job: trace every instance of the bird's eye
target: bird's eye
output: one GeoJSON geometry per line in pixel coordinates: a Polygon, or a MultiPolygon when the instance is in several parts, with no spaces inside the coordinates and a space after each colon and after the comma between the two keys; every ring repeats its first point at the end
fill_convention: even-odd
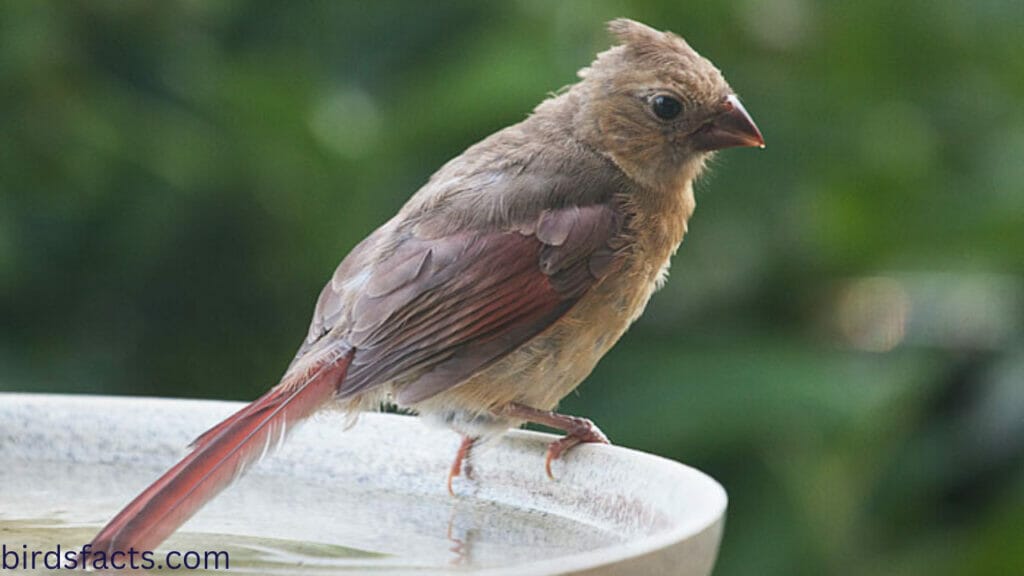
{"type": "Polygon", "coordinates": [[[654,97],[651,101],[652,110],[657,117],[663,120],[672,120],[679,116],[683,109],[683,105],[677,99],[670,96],[663,95],[659,95],[654,97]]]}

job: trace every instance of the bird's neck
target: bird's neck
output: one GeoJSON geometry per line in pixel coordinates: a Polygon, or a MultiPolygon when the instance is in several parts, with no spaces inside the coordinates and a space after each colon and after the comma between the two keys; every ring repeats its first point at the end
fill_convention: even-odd
{"type": "Polygon", "coordinates": [[[681,243],[688,229],[688,222],[696,207],[693,191],[692,180],[684,180],[676,183],[677,188],[673,190],[663,189],[659,190],[643,189],[634,191],[630,200],[631,211],[633,215],[632,224],[637,241],[645,253],[665,264],[681,243]]]}
{"type": "Polygon", "coordinates": [[[674,165],[654,168],[651,173],[645,173],[632,166],[623,166],[610,154],[601,152],[604,139],[596,123],[586,121],[588,95],[577,86],[545,101],[536,108],[528,123],[535,124],[537,129],[549,129],[556,126],[566,131],[564,137],[571,138],[616,166],[624,180],[633,184],[621,197],[631,215],[633,234],[645,251],[653,256],[667,260],[680,244],[687,229],[687,223],[695,208],[693,182],[703,171],[708,155],[701,155],[682,160],[674,165]]]}

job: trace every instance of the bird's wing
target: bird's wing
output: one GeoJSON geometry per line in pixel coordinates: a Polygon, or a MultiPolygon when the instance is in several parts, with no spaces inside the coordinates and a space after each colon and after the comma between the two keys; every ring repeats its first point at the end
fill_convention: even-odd
{"type": "Polygon", "coordinates": [[[386,256],[360,270],[348,261],[366,259],[366,250],[359,246],[339,269],[343,279],[328,284],[320,298],[310,336],[319,331],[328,338],[343,338],[357,350],[339,392],[344,398],[380,383],[403,379],[397,400],[404,405],[422,401],[462,381],[539,334],[569,310],[585,292],[620,264],[626,244],[623,235],[625,216],[615,202],[546,210],[513,230],[463,231],[428,240],[407,232],[386,256]]]}

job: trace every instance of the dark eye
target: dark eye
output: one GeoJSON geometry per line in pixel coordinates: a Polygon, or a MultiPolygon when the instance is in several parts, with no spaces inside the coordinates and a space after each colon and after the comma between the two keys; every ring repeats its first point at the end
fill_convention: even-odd
{"type": "Polygon", "coordinates": [[[679,116],[683,109],[682,104],[676,99],[672,97],[664,95],[659,95],[654,97],[651,101],[652,110],[657,117],[663,120],[671,120],[679,116]]]}

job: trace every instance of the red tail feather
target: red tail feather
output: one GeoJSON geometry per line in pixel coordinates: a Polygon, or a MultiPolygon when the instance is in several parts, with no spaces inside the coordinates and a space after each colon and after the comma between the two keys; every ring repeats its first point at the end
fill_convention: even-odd
{"type": "Polygon", "coordinates": [[[193,442],[193,451],[139,495],[105,526],[91,542],[92,550],[107,552],[153,549],[185,522],[200,508],[244,472],[246,468],[279,443],[294,424],[308,417],[331,398],[344,378],[352,356],[351,350],[340,357],[336,349],[329,349],[307,370],[299,370],[263,396],[212,428],[193,442]]]}

